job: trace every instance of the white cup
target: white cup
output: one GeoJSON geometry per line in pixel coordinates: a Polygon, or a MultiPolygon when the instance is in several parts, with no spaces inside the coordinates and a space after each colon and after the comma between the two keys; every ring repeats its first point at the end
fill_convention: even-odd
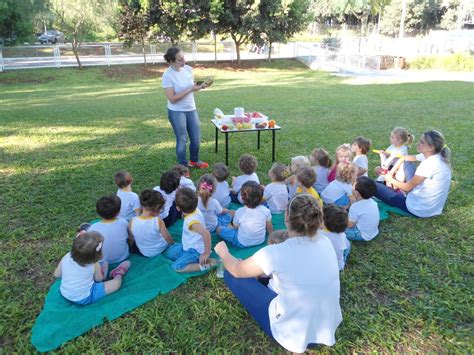
{"type": "Polygon", "coordinates": [[[244,117],[244,108],[240,107],[236,107],[238,108],[234,108],[234,116],[237,117],[244,117]]]}

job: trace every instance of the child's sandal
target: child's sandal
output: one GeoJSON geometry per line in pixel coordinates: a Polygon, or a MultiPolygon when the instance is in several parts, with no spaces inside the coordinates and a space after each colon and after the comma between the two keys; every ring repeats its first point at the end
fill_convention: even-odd
{"type": "Polygon", "coordinates": [[[117,276],[124,276],[127,272],[131,264],[130,261],[125,261],[120,264],[113,270],[111,271],[110,275],[113,279],[114,278],[117,276]]]}

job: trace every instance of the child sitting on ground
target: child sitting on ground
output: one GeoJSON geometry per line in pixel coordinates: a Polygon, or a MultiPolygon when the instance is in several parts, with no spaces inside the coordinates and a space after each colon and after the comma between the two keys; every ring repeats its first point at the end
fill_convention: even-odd
{"type": "Polygon", "coordinates": [[[345,234],[345,231],[348,225],[348,212],[343,208],[333,204],[324,206],[323,213],[324,229],[320,233],[326,236],[331,242],[335,250],[340,272],[344,269],[346,263],[350,252],[350,243],[345,234]]]}
{"type": "Polygon", "coordinates": [[[120,198],[121,202],[121,208],[119,213],[119,217],[127,220],[128,221],[134,217],[140,214],[141,208],[138,195],[132,191],[132,186],[133,179],[130,173],[124,170],[116,173],[114,179],[116,184],[119,189],[116,194],[120,198]]]}
{"type": "Polygon", "coordinates": [[[116,291],[121,287],[123,275],[127,272],[130,266],[130,261],[123,261],[118,267],[111,271],[112,280],[104,281],[107,277],[108,265],[106,261],[100,267],[99,260],[103,258],[102,251],[104,239],[100,233],[93,231],[79,233],[73,243],[71,252],[67,253],[61,260],[54,272],[54,277],[61,278],[60,291],[61,295],[68,300],[76,304],[83,305],[87,305],[97,301],[116,291]]]}
{"type": "Polygon", "coordinates": [[[288,192],[285,180],[289,177],[290,173],[288,168],[286,165],[279,163],[274,163],[268,173],[268,175],[272,182],[265,187],[264,191],[263,196],[269,209],[273,213],[279,214],[284,212],[288,204],[288,192]]]}
{"type": "Polygon", "coordinates": [[[222,207],[227,208],[231,202],[229,185],[227,181],[226,181],[229,175],[229,171],[227,166],[222,163],[215,163],[213,169],[213,174],[217,181],[216,189],[212,196],[214,198],[219,202],[222,207]]]}
{"type": "Polygon", "coordinates": [[[270,210],[265,207],[261,204],[263,196],[263,192],[261,187],[256,181],[247,181],[242,187],[241,192],[243,201],[245,206],[236,211],[231,225],[227,227],[218,226],[216,232],[221,238],[235,246],[241,248],[257,245],[263,243],[265,239],[266,232],[270,233],[274,230],[270,219],[272,218],[270,210]]]}
{"type": "Polygon", "coordinates": [[[195,192],[188,188],[180,188],[176,194],[176,205],[183,215],[183,222],[182,239],[181,243],[176,243],[172,245],[165,251],[164,255],[175,262],[170,266],[178,272],[190,272],[207,270],[217,262],[213,259],[209,258],[211,251],[211,237],[210,232],[206,229],[204,217],[200,210],[197,208],[198,202],[198,198],[195,192]]]}
{"type": "Polygon", "coordinates": [[[371,140],[364,137],[360,136],[355,138],[353,142],[351,147],[351,151],[355,154],[355,156],[352,162],[358,167],[357,176],[368,176],[368,159],[366,154],[370,150],[371,144],[371,140]]]}
{"type": "Polygon", "coordinates": [[[88,231],[94,231],[99,233],[104,237],[103,248],[103,259],[109,263],[115,263],[120,262],[128,258],[129,254],[129,243],[131,243],[128,232],[128,223],[125,219],[117,218],[121,207],[121,199],[117,196],[113,195],[100,198],[96,204],[96,210],[102,220],[91,225],[88,231]]]}
{"type": "Polygon", "coordinates": [[[300,170],[296,177],[298,186],[296,190],[296,194],[308,194],[314,197],[318,202],[319,207],[322,209],[323,203],[319,195],[313,186],[316,181],[316,175],[313,169],[308,167],[300,170]]]}
{"type": "Polygon", "coordinates": [[[293,198],[296,192],[297,186],[297,181],[296,176],[300,171],[301,169],[305,168],[310,167],[310,161],[308,157],[304,156],[296,156],[291,159],[290,169],[290,173],[291,175],[287,180],[287,186],[289,194],[289,199],[293,198]]]}
{"type": "Polygon", "coordinates": [[[328,175],[328,181],[331,182],[335,180],[336,178],[337,168],[340,162],[350,163],[352,161],[352,157],[351,146],[346,143],[341,145],[336,148],[336,159],[328,175]]]}
{"type": "Polygon", "coordinates": [[[159,192],[151,189],[146,189],[140,193],[140,202],[143,207],[143,211],[140,216],[133,218],[129,224],[129,233],[134,242],[132,246],[132,251],[140,254],[146,257],[153,257],[162,253],[169,245],[174,244],[173,240],[167,229],[163,220],[158,217],[166,201],[159,192]]]}
{"type": "Polygon", "coordinates": [[[316,174],[316,181],[313,186],[320,195],[323,190],[329,184],[328,177],[332,163],[332,162],[327,151],[321,148],[317,148],[312,151],[311,160],[313,165],[313,169],[316,174]]]}
{"type": "Polygon", "coordinates": [[[377,236],[379,231],[378,228],[380,217],[377,203],[372,198],[375,194],[377,190],[376,183],[368,177],[360,176],[357,180],[354,187],[356,201],[351,206],[349,210],[349,220],[348,227],[345,232],[348,239],[358,241],[367,241],[371,240],[377,236]]]}
{"type": "Polygon", "coordinates": [[[196,191],[196,187],[193,182],[189,177],[190,176],[188,167],[185,166],[181,164],[177,164],[170,170],[172,171],[176,171],[180,177],[180,182],[179,186],[182,187],[187,187],[193,190],[194,191],[196,191]]]}
{"type": "Polygon", "coordinates": [[[179,186],[180,182],[180,178],[179,174],[175,171],[169,171],[164,173],[161,177],[160,181],[160,185],[153,188],[156,192],[157,191],[161,193],[165,200],[165,204],[161,213],[160,217],[164,222],[167,228],[174,224],[177,219],[180,218],[180,214],[176,208],[175,199],[176,192],[179,186]]]}
{"type": "Polygon", "coordinates": [[[321,195],[322,198],[325,203],[329,204],[333,203],[340,206],[345,207],[349,207],[350,203],[355,200],[353,196],[352,189],[352,185],[355,181],[356,178],[357,168],[354,164],[345,162],[343,162],[338,164],[337,171],[336,180],[330,182],[328,186],[324,189],[321,195]]]}
{"type": "Polygon", "coordinates": [[[204,217],[207,230],[214,232],[218,224],[221,225],[228,225],[232,218],[234,212],[222,207],[216,199],[212,198],[212,196],[216,189],[217,181],[213,175],[209,174],[205,174],[198,180],[198,208],[202,213],[204,217]]]}
{"type": "Polygon", "coordinates": [[[232,202],[237,203],[243,204],[240,191],[244,183],[248,181],[254,181],[260,184],[259,178],[255,172],[258,164],[257,160],[253,155],[245,154],[240,157],[238,162],[240,170],[243,174],[236,177],[232,177],[232,181],[231,198],[232,202]]]}

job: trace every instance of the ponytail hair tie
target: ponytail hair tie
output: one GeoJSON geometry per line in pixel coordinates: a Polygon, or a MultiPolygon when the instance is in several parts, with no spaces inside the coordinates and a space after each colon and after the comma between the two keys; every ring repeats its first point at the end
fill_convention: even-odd
{"type": "Polygon", "coordinates": [[[447,143],[446,145],[445,143],[443,146],[443,149],[447,149],[448,147],[447,143]]]}
{"type": "Polygon", "coordinates": [[[208,190],[206,191],[211,192],[213,188],[213,185],[210,184],[206,182],[202,182],[200,185],[200,190],[208,190]]]}
{"type": "Polygon", "coordinates": [[[102,247],[102,242],[101,242],[97,245],[96,250],[98,253],[101,249],[102,247]]]}

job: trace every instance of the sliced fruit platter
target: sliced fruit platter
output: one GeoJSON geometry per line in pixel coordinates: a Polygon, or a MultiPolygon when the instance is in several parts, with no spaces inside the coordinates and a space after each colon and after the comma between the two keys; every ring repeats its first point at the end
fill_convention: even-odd
{"type": "Polygon", "coordinates": [[[256,129],[275,128],[276,123],[273,119],[269,121],[265,121],[258,123],[245,122],[229,123],[223,123],[219,125],[220,129],[223,131],[248,130],[246,129],[256,129]]]}

